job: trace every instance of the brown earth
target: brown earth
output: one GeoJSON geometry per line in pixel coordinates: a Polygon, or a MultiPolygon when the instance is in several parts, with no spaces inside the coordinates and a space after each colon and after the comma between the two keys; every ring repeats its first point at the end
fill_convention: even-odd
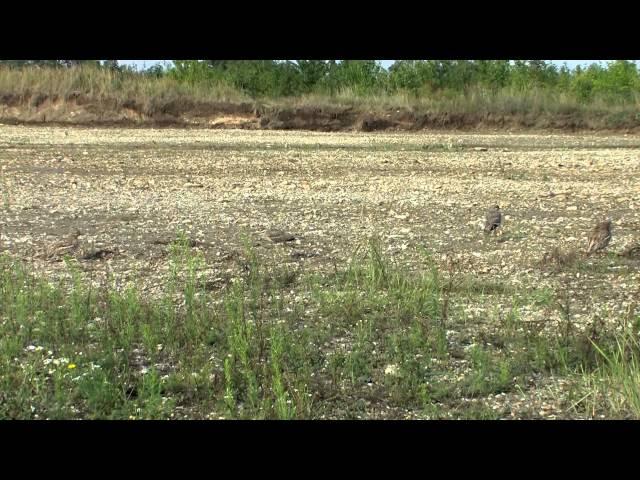
{"type": "Polygon", "coordinates": [[[63,98],[41,94],[20,95],[0,92],[0,122],[8,124],[42,124],[80,126],[159,127],[163,126],[178,127],[251,129],[276,130],[302,130],[328,132],[351,131],[373,132],[378,131],[463,130],[517,130],[575,132],[596,130],[600,131],[634,133],[640,130],[640,119],[636,118],[617,120],[605,129],[601,127],[602,119],[590,119],[577,114],[540,115],[516,113],[509,115],[489,113],[433,112],[420,113],[404,109],[392,109],[376,112],[370,112],[344,106],[304,106],[300,107],[258,106],[251,103],[201,102],[186,99],[175,99],[171,100],[155,99],[145,103],[132,99],[122,101],[114,98],[94,99],[80,93],[72,93],[63,98]]]}

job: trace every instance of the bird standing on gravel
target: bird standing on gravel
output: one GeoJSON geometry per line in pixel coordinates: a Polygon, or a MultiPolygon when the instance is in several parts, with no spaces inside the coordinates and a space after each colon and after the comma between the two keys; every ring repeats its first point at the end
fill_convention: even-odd
{"type": "Polygon", "coordinates": [[[503,220],[503,215],[498,205],[488,211],[487,215],[484,229],[485,233],[496,232],[501,225],[503,220]]]}
{"type": "Polygon", "coordinates": [[[611,218],[597,224],[592,230],[589,236],[589,241],[587,251],[587,255],[600,251],[607,247],[610,242],[612,236],[611,231],[611,218]]]}
{"type": "Polygon", "coordinates": [[[44,257],[50,260],[55,259],[59,259],[65,255],[71,254],[79,247],[80,243],[79,238],[82,234],[79,230],[75,230],[72,234],[45,247],[44,257]]]}

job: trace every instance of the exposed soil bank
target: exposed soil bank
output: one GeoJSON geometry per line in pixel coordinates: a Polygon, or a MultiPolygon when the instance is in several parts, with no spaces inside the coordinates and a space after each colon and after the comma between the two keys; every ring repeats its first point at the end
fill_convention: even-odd
{"type": "Polygon", "coordinates": [[[581,112],[562,114],[510,114],[446,112],[415,112],[405,109],[369,112],[351,107],[337,106],[267,107],[246,103],[197,102],[189,100],[153,100],[144,104],[135,100],[93,99],[81,94],[72,94],[62,97],[38,94],[26,96],[0,92],[0,122],[12,124],[58,124],[82,126],[177,126],[205,128],[230,128],[284,130],[302,130],[336,132],[343,131],[367,131],[470,130],[548,130],[573,132],[584,131],[613,131],[631,133],[640,132],[640,115],[627,116],[623,118],[616,117],[614,112],[607,119],[600,115],[587,115],[581,112]]]}

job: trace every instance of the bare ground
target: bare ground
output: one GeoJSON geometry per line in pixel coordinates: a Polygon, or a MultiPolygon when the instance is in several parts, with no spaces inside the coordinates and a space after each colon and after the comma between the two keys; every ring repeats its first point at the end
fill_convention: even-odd
{"type": "MultiPolygon", "coordinates": [[[[440,263],[448,252],[465,262],[465,272],[481,285],[503,284],[522,291],[536,291],[565,282],[573,299],[573,316],[585,328],[596,314],[612,318],[635,306],[640,286],[639,261],[605,253],[586,260],[584,271],[557,275],[540,266],[540,259],[555,246],[584,251],[587,233],[596,221],[611,215],[614,227],[609,252],[619,252],[640,239],[640,140],[635,136],[571,135],[317,133],[227,130],[143,129],[104,129],[12,126],[0,126],[1,250],[25,258],[39,271],[54,275],[66,269],[58,257],[48,258],[42,252],[77,229],[81,234],[76,252],[85,272],[99,284],[109,276],[118,282],[139,281],[144,291],[154,296],[168,267],[167,245],[181,229],[206,256],[212,285],[223,285],[241,269],[236,260],[245,234],[262,257],[309,271],[331,269],[344,262],[373,235],[380,237],[387,253],[398,263],[414,269],[423,268],[416,248],[428,249],[440,263]],[[507,215],[501,236],[485,236],[481,230],[485,210],[497,202],[507,215]],[[277,245],[264,236],[267,229],[282,228],[297,236],[295,241],[277,245]],[[83,255],[103,250],[96,258],[84,260],[83,255]]],[[[485,401],[512,417],[564,417],[567,407],[553,402],[565,381],[550,378],[521,393],[500,394],[485,401]]],[[[451,332],[448,341],[465,345],[485,340],[493,327],[487,323],[495,311],[511,308],[512,295],[500,293],[470,297],[458,306],[470,328],[451,332]]],[[[557,311],[534,303],[523,306],[524,321],[559,321],[557,311]]]]}

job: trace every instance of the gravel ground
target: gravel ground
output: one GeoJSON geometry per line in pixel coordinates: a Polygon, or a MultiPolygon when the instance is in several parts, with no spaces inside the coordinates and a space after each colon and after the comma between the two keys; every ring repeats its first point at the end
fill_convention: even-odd
{"type": "MultiPolygon", "coordinates": [[[[503,134],[387,134],[165,129],[106,129],[0,126],[1,209],[0,220],[0,249],[28,260],[38,270],[55,276],[66,269],[60,255],[72,252],[97,283],[109,275],[121,283],[137,280],[147,294],[155,295],[168,268],[167,244],[182,229],[207,259],[210,282],[224,281],[237,273],[237,258],[245,234],[262,257],[312,270],[332,269],[345,261],[374,234],[379,237],[389,256],[409,269],[421,269],[417,248],[426,248],[439,263],[448,252],[464,262],[466,273],[483,282],[505,282],[518,290],[553,288],[562,280],[569,285],[576,322],[586,326],[595,313],[613,318],[633,307],[640,285],[639,260],[613,255],[640,240],[640,139],[634,136],[503,134]],[[583,272],[556,274],[538,265],[544,254],[555,247],[584,251],[591,226],[608,216],[613,219],[613,238],[606,253],[587,258],[583,272]],[[500,235],[485,235],[482,230],[486,209],[498,203],[506,216],[500,235]],[[296,236],[293,242],[273,243],[265,233],[279,228],[296,236]],[[77,246],[64,240],[78,230],[77,246]]],[[[564,388],[561,380],[548,379],[524,397],[512,393],[489,400],[499,410],[509,403],[508,416],[562,416],[560,407],[548,404],[551,391],[564,388]]],[[[492,309],[512,306],[511,295],[469,298],[460,306],[470,323],[483,323],[492,309]]],[[[553,320],[557,312],[531,304],[521,309],[524,321],[553,320]]]]}

